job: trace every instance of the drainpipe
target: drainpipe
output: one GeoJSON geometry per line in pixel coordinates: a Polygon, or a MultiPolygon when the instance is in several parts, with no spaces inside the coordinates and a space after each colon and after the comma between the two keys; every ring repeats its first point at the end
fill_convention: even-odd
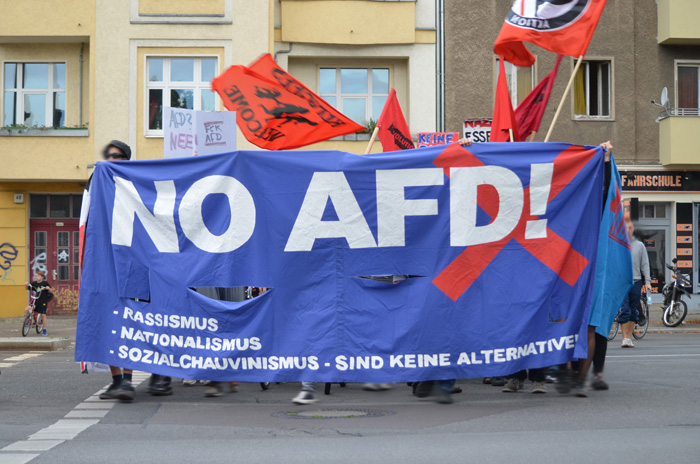
{"type": "Polygon", "coordinates": [[[445,23],[444,0],[436,0],[436,64],[436,131],[441,132],[445,132],[445,23]]]}
{"type": "Polygon", "coordinates": [[[274,61],[277,62],[278,56],[278,55],[283,54],[290,54],[293,48],[293,43],[289,43],[289,48],[286,50],[280,50],[275,52],[274,55],[274,61]]]}
{"type": "Polygon", "coordinates": [[[80,77],[79,94],[79,127],[82,127],[83,123],[83,65],[84,43],[85,42],[81,42],[80,61],[79,59],[80,64],[80,68],[79,73],[80,77]]]}

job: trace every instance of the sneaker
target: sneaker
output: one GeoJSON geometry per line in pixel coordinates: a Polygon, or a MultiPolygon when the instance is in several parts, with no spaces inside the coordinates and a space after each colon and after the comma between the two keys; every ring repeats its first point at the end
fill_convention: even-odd
{"type": "Polygon", "coordinates": [[[171,377],[164,376],[153,374],[148,387],[147,392],[155,396],[164,396],[173,394],[173,390],[171,384],[171,377]]]}
{"type": "Polygon", "coordinates": [[[47,336],[47,330],[45,329],[43,329],[42,334],[42,336],[47,336]]]}
{"type": "Polygon", "coordinates": [[[498,387],[502,387],[504,386],[506,382],[506,378],[504,377],[493,377],[491,380],[491,385],[494,386],[498,387]]]}
{"type": "Polygon", "coordinates": [[[608,384],[603,380],[602,375],[598,374],[593,377],[590,387],[595,390],[608,390],[609,388],[608,384]]]}
{"type": "Polygon", "coordinates": [[[533,380],[531,391],[531,393],[536,394],[540,394],[545,393],[547,392],[547,388],[544,382],[534,382],[533,380]]]}
{"type": "Polygon", "coordinates": [[[316,397],[314,392],[306,391],[300,391],[298,395],[292,399],[292,403],[302,405],[315,403],[318,401],[316,397]]]}
{"type": "Polygon", "coordinates": [[[626,348],[628,347],[628,343],[629,339],[623,338],[621,342],[621,348],[626,348]]]}
{"type": "Polygon", "coordinates": [[[419,398],[424,398],[430,396],[432,392],[434,385],[434,381],[422,381],[417,384],[414,392],[415,396],[419,398]]]}
{"type": "Polygon", "coordinates": [[[117,390],[117,397],[120,401],[127,402],[133,401],[135,394],[135,390],[131,382],[128,380],[123,379],[117,390]]]}
{"type": "Polygon", "coordinates": [[[441,388],[434,388],[434,401],[440,404],[452,404],[454,401],[451,396],[451,393],[446,391],[441,388]]]}
{"type": "Polygon", "coordinates": [[[556,370],[554,374],[555,380],[555,388],[559,394],[568,394],[571,390],[572,384],[571,373],[568,368],[561,368],[556,370]]]}
{"type": "Polygon", "coordinates": [[[229,382],[229,386],[230,390],[231,393],[235,393],[238,392],[238,382],[229,382]]]}
{"type": "Polygon", "coordinates": [[[215,383],[211,382],[209,387],[205,390],[205,392],[204,396],[207,397],[220,397],[224,395],[223,387],[220,382],[215,383]]]}
{"type": "Polygon", "coordinates": [[[187,379],[183,379],[182,384],[185,386],[196,386],[203,385],[206,383],[203,381],[199,380],[187,379]]]}
{"type": "Polygon", "coordinates": [[[504,389],[503,387],[502,392],[513,393],[517,392],[519,390],[518,385],[518,380],[514,378],[509,378],[505,384],[504,389]]]}
{"type": "Polygon", "coordinates": [[[450,391],[450,394],[458,394],[463,392],[462,388],[461,388],[457,386],[453,386],[450,391]]]}
{"type": "Polygon", "coordinates": [[[621,346],[623,348],[633,348],[635,347],[634,344],[631,339],[623,339],[621,346]]]}
{"type": "Polygon", "coordinates": [[[115,383],[112,383],[107,389],[99,395],[99,399],[107,400],[116,399],[118,398],[117,393],[117,392],[119,388],[119,384],[115,383]]]}
{"type": "Polygon", "coordinates": [[[575,396],[582,398],[587,398],[588,394],[585,389],[583,380],[577,379],[575,385],[575,396]]]}

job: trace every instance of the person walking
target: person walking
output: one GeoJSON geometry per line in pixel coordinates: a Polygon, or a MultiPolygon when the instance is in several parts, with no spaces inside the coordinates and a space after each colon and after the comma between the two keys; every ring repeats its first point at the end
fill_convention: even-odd
{"type": "Polygon", "coordinates": [[[633,275],[634,283],[623,301],[618,318],[622,331],[623,338],[621,345],[622,348],[634,348],[635,344],[631,341],[635,323],[639,320],[639,316],[641,293],[642,288],[645,288],[647,292],[651,292],[650,269],[648,255],[645,245],[634,236],[634,225],[630,218],[626,218],[628,232],[631,244],[633,275]]]}

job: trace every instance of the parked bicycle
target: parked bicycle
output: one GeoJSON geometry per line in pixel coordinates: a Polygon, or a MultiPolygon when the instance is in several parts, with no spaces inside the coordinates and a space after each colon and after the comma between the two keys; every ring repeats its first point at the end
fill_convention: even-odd
{"type": "Polygon", "coordinates": [[[41,334],[43,329],[43,317],[40,325],[37,319],[41,317],[41,314],[34,312],[36,302],[40,297],[43,290],[36,290],[32,289],[30,296],[30,301],[29,305],[27,309],[27,314],[24,320],[22,328],[22,335],[26,337],[30,331],[32,327],[35,327],[37,334],[41,334]]]}
{"type": "Polygon", "coordinates": [[[673,266],[666,264],[666,267],[673,272],[672,280],[664,286],[663,291],[664,298],[663,315],[662,321],[665,326],[670,327],[675,327],[682,324],[687,314],[687,304],[682,299],[684,295],[691,299],[690,293],[687,289],[690,285],[690,276],[687,274],[683,274],[678,271],[677,258],[672,259],[673,266]]]}
{"type": "MultiPolygon", "coordinates": [[[[650,321],[649,306],[646,292],[642,292],[640,300],[640,311],[644,316],[644,325],[637,322],[635,324],[632,335],[636,340],[640,340],[646,335],[650,321]]],[[[610,332],[607,338],[611,341],[615,338],[619,330],[620,326],[619,321],[618,323],[619,312],[618,312],[610,332]]]]}

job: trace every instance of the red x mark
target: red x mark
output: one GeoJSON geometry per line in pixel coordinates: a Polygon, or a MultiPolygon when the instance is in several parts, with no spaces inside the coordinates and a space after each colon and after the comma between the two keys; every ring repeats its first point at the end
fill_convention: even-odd
{"type": "MultiPolygon", "coordinates": [[[[508,236],[499,241],[468,247],[434,279],[433,283],[455,302],[472,284],[511,239],[515,239],[519,243],[535,257],[559,275],[562,280],[573,286],[589,263],[587,259],[571,247],[571,244],[548,228],[546,238],[524,240],[527,221],[539,219],[530,214],[529,185],[524,191],[524,211],[518,224],[508,236]]],[[[554,166],[548,203],[552,201],[589,161],[597,150],[586,150],[579,146],[570,146],[556,157],[553,162],[554,166]]],[[[468,167],[485,166],[480,160],[466,149],[456,144],[451,144],[434,161],[435,165],[444,169],[447,176],[451,167],[468,167]]],[[[495,218],[498,212],[499,203],[496,195],[487,195],[479,194],[477,203],[491,218],[495,218]]]]}

